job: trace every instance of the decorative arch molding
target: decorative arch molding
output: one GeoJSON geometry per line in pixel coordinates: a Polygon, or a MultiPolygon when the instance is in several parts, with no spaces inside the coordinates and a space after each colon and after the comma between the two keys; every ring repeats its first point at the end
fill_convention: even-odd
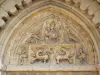
{"type": "MultiPolygon", "coordinates": [[[[51,1],[53,2],[47,2],[49,1],[45,2],[42,2],[38,4],[34,5],[30,6],[32,7],[27,8],[19,13],[12,21],[13,22],[9,22],[5,29],[1,31],[1,35],[0,40],[1,38],[0,42],[1,40],[1,50],[2,48],[1,56],[4,60],[6,55],[6,51],[8,44],[7,44],[9,40],[10,38],[11,40],[12,33],[14,36],[14,31],[15,33],[17,29],[21,30],[19,28],[23,27],[25,23],[25,18],[26,20],[27,21],[30,16],[31,18],[31,15],[35,16],[36,15],[43,11],[50,9],[52,12],[52,10],[60,12],[62,15],[62,13],[68,16],[72,19],[73,19],[84,28],[85,31],[87,31],[88,35],[91,39],[92,40],[94,45],[95,45],[95,50],[96,48],[95,53],[95,57],[96,57],[94,65],[92,66],[94,69],[96,72],[96,67],[93,67],[95,65],[99,63],[100,56],[99,55],[100,51],[99,53],[99,45],[100,45],[98,41],[99,39],[99,35],[97,31],[93,26],[93,22],[92,24],[91,21],[89,21],[87,17],[83,15],[80,11],[76,9],[71,7],[70,5],[65,5],[64,3],[57,1],[59,2],[51,1]],[[68,9],[72,9],[71,11],[68,9]]],[[[8,71],[10,70],[8,65],[8,71]]]]}

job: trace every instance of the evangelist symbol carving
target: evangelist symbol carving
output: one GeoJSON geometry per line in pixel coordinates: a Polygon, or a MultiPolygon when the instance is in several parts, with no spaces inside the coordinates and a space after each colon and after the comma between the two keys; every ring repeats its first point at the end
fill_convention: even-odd
{"type": "Polygon", "coordinates": [[[63,64],[76,64],[76,61],[77,59],[79,64],[83,64],[86,63],[87,56],[83,49],[79,49],[81,48],[77,47],[77,43],[79,45],[83,45],[80,42],[80,41],[74,33],[74,32],[69,24],[70,23],[64,23],[60,22],[60,20],[56,17],[53,15],[52,15],[45,20],[41,27],[41,28],[35,30],[33,34],[32,32],[32,35],[27,39],[25,44],[29,45],[28,46],[28,55],[27,55],[24,50],[23,52],[22,50],[20,58],[20,63],[23,63],[24,65],[24,60],[27,59],[30,64],[39,63],[46,63],[44,64],[48,63],[63,64]],[[79,54],[76,53],[77,50],[79,50],[79,54]]]}

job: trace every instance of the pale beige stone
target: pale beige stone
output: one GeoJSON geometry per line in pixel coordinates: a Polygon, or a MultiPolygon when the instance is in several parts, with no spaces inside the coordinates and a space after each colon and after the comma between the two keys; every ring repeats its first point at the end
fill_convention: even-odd
{"type": "Polygon", "coordinates": [[[23,9],[22,1],[24,0],[14,0],[17,5],[18,5],[20,9],[23,9]]]}
{"type": "MultiPolygon", "coordinates": [[[[34,1],[33,6],[32,4],[32,0],[23,0],[23,5],[25,4],[24,3],[30,7],[28,7],[22,10],[20,10],[19,14],[14,16],[8,21],[5,29],[1,29],[0,32],[0,57],[3,57],[4,62],[0,65],[5,65],[5,70],[4,67],[0,69],[8,75],[67,75],[65,74],[72,75],[99,75],[99,70],[96,65],[98,65],[99,61],[99,44],[100,46],[99,39],[99,34],[96,29],[95,26],[92,26],[100,23],[100,15],[99,6],[96,1],[88,0],[66,0],[66,4],[65,5],[64,0],[59,0],[61,1],[55,0],[44,0],[39,3],[34,1]],[[90,11],[83,14],[80,10],[80,9],[75,7],[75,3],[77,3],[81,6],[81,10],[87,10],[90,11]],[[92,20],[88,18],[88,12],[90,16],[94,14],[93,19],[92,18],[93,23],[90,21],[92,20]],[[46,6],[45,6],[46,4],[51,4],[46,6]],[[39,8],[35,9],[35,7],[39,7],[39,8]],[[66,10],[62,9],[66,7],[66,10]],[[41,7],[39,6],[44,6],[43,5],[46,7],[41,7]]],[[[10,11],[12,15],[16,14],[17,10],[15,7],[16,3],[21,9],[22,4],[21,0],[6,0],[2,5],[1,4],[2,8],[0,8],[2,14],[0,14],[0,22],[1,27],[5,26],[5,21],[1,19],[2,18],[1,16],[7,17],[7,13],[4,11],[10,11]],[[12,3],[11,5],[9,4],[12,3]]]]}
{"type": "Polygon", "coordinates": [[[22,1],[24,0],[14,0],[16,4],[19,4],[17,5],[22,6],[22,1]]]}
{"type": "Polygon", "coordinates": [[[100,4],[100,0],[96,0],[99,2],[100,4]]]}
{"type": "Polygon", "coordinates": [[[82,10],[86,10],[87,8],[94,0],[81,0],[80,3],[80,9],[82,10]]]}
{"type": "Polygon", "coordinates": [[[0,18],[4,17],[8,18],[9,17],[8,13],[1,8],[0,9],[0,18]]]}
{"type": "Polygon", "coordinates": [[[23,0],[27,3],[33,2],[32,1],[32,0],[23,0]]]}
{"type": "MultiPolygon", "coordinates": [[[[42,13],[38,15],[34,18],[32,15],[30,18],[24,20],[23,23],[25,27],[26,28],[22,28],[21,32],[18,30],[19,31],[18,34],[14,34],[17,35],[12,37],[15,37],[13,41],[7,49],[14,49],[11,52],[11,54],[15,53],[19,54],[21,56],[16,55],[12,56],[14,55],[9,56],[10,54],[9,54],[10,52],[7,53],[10,59],[6,58],[8,59],[5,60],[7,64],[8,61],[10,62],[8,64],[21,64],[19,65],[32,64],[34,65],[39,64],[43,64],[50,65],[50,63],[53,64],[88,64],[95,64],[94,60],[97,60],[94,57],[94,53],[92,53],[92,52],[87,55],[86,53],[87,51],[85,49],[90,50],[94,49],[92,45],[93,45],[93,43],[91,39],[89,38],[87,33],[82,27],[78,26],[77,27],[77,22],[74,22],[73,19],[68,19],[68,16],[64,16],[60,15],[60,13],[52,9],[54,11],[48,12],[49,11],[44,12],[40,12],[42,13]],[[16,41],[19,41],[22,37],[25,39],[22,39],[23,44],[19,43],[17,47],[19,48],[16,48],[16,46],[13,47],[14,42],[16,45],[16,41]],[[81,40],[83,40],[85,46],[86,46],[84,50],[84,48],[82,45],[81,47],[81,41],[77,38],[81,38],[81,40]],[[42,20],[41,26],[39,23],[41,22],[41,21],[39,21],[37,20],[41,19],[42,17],[42,20]],[[76,46],[76,44],[79,44],[80,46],[76,46]],[[37,22],[38,21],[38,22],[38,24],[35,23],[34,22],[37,22]],[[73,26],[74,28],[76,31],[73,30],[73,26]],[[79,36],[78,37],[76,36],[75,35],[75,34],[79,36]],[[46,20],[43,18],[47,18],[46,20]],[[42,14],[46,13],[45,14],[45,15],[42,14]],[[33,26],[33,23],[35,24],[33,26]],[[77,52],[78,49],[78,54],[77,52]],[[48,15],[48,19],[47,17],[48,15]],[[35,21],[33,20],[35,19],[35,21]],[[29,29],[28,27],[29,25],[29,29]],[[39,27],[39,31],[38,29],[39,27]],[[85,41],[84,39],[85,37],[85,41]],[[92,61],[91,59],[92,57],[92,61]],[[60,18],[61,17],[63,18],[60,18]],[[31,29],[32,28],[34,29],[31,29]],[[28,30],[30,31],[27,31],[28,30]],[[16,38],[17,37],[19,38],[16,38]]],[[[50,8],[49,10],[51,10],[50,8]]]]}
{"type": "Polygon", "coordinates": [[[78,3],[82,0],[73,0],[74,3],[78,3]]]}
{"type": "Polygon", "coordinates": [[[0,19],[0,28],[4,27],[6,23],[5,22],[4,20],[0,19]]]}
{"type": "Polygon", "coordinates": [[[98,24],[96,23],[100,23],[100,10],[98,11],[94,14],[94,18],[92,19],[93,23],[98,24]]]}
{"type": "Polygon", "coordinates": [[[17,13],[17,10],[15,6],[16,3],[12,0],[6,0],[1,6],[3,9],[9,12],[14,15],[17,13]]]}
{"type": "Polygon", "coordinates": [[[100,9],[100,6],[96,1],[94,2],[88,7],[88,11],[89,15],[93,15],[94,13],[100,9]]]}
{"type": "Polygon", "coordinates": [[[23,0],[24,4],[29,6],[32,2],[32,0],[23,0]]]}

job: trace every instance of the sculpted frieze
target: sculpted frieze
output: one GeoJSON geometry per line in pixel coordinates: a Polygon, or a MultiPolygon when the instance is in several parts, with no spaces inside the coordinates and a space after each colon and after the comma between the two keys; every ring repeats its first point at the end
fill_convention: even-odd
{"type": "Polygon", "coordinates": [[[87,55],[82,48],[80,48],[78,53],[77,54],[77,49],[76,44],[62,44],[50,45],[46,44],[38,45],[33,45],[31,44],[26,47],[28,47],[26,51],[23,47],[19,58],[19,60],[21,65],[26,63],[33,64],[37,63],[40,64],[38,63],[51,64],[49,63],[56,64],[86,64],[87,62],[87,55]],[[78,62],[75,61],[77,60],[78,62]],[[27,60],[26,62],[25,61],[26,60],[27,60]]]}
{"type": "Polygon", "coordinates": [[[27,29],[21,33],[19,30],[19,34],[15,36],[17,36],[19,37],[14,40],[17,40],[12,43],[14,44],[15,43],[18,48],[14,47],[8,48],[11,50],[15,50],[16,55],[11,55],[15,53],[10,52],[9,57],[10,57],[9,61],[10,63],[21,64],[21,65],[26,64],[60,64],[91,64],[95,64],[96,60],[94,57],[95,57],[94,50],[95,52],[95,48],[93,43],[91,39],[85,30],[77,23],[71,19],[64,17],[63,18],[53,14],[50,15],[44,19],[37,23],[34,23],[34,25],[32,25],[27,29]],[[15,61],[11,58],[16,57],[17,57],[17,60],[15,61]],[[23,48],[20,48],[21,45],[24,45],[23,48]],[[16,41],[19,41],[18,44],[16,41]],[[28,48],[24,48],[24,46],[26,47],[28,48]],[[20,51],[19,52],[19,53],[16,52],[20,51]],[[22,35],[24,36],[19,36],[22,35]],[[92,58],[94,59],[89,59],[92,58]]]}
{"type": "Polygon", "coordinates": [[[29,46],[29,63],[34,64],[32,63],[38,62],[47,63],[49,59],[49,52],[47,47],[39,45],[35,46],[29,46]],[[34,51],[34,49],[35,49],[35,50],[34,51]]]}

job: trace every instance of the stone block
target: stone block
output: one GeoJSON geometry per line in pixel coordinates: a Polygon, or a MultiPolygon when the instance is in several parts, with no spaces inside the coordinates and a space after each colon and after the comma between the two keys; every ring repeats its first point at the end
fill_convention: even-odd
{"type": "Polygon", "coordinates": [[[80,3],[80,9],[82,10],[86,10],[89,5],[94,1],[92,0],[81,0],[80,3]]]}
{"type": "Polygon", "coordinates": [[[24,0],[14,0],[15,2],[18,6],[22,6],[22,1],[24,0]]]}
{"type": "Polygon", "coordinates": [[[5,25],[6,24],[4,20],[0,19],[0,28],[3,28],[5,25]]]}
{"type": "Polygon", "coordinates": [[[32,0],[23,0],[24,4],[25,5],[29,6],[32,2],[32,0]]]}
{"type": "Polygon", "coordinates": [[[92,20],[95,24],[100,23],[100,10],[99,10],[94,14],[94,18],[92,20]]]}
{"type": "Polygon", "coordinates": [[[12,15],[16,15],[18,11],[17,10],[15,7],[11,7],[10,12],[12,15]]]}
{"type": "Polygon", "coordinates": [[[4,17],[8,18],[6,17],[9,17],[8,13],[1,8],[0,9],[0,18],[4,17]]]}
{"type": "Polygon", "coordinates": [[[14,13],[17,12],[17,10],[15,6],[17,4],[12,0],[7,0],[3,3],[2,3],[1,7],[6,11],[9,11],[12,15],[16,14],[14,13]]]}
{"type": "Polygon", "coordinates": [[[24,9],[22,2],[24,0],[14,0],[16,4],[17,6],[18,4],[18,8],[23,9],[24,9]]]}
{"type": "Polygon", "coordinates": [[[100,5],[96,2],[98,1],[94,1],[88,8],[88,11],[89,15],[93,15],[96,11],[100,9],[100,5]]]}

